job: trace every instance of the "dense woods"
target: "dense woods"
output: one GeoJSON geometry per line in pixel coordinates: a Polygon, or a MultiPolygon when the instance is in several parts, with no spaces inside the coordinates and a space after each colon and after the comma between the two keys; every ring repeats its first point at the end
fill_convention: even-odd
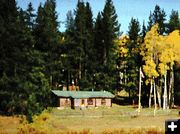
{"type": "Polygon", "coordinates": [[[73,83],[82,90],[107,90],[117,95],[118,91],[124,90],[129,93],[129,99],[133,100],[137,98],[139,94],[139,79],[140,75],[144,74],[141,85],[142,89],[142,105],[151,107],[153,105],[160,108],[167,109],[172,107],[178,103],[180,95],[180,44],[178,44],[180,41],[180,20],[178,12],[173,10],[167,21],[166,12],[156,4],[154,11],[150,12],[148,24],[146,27],[145,22],[141,25],[137,18],[131,18],[129,25],[127,35],[122,34],[115,9],[112,0],[106,0],[103,10],[97,15],[94,21],[90,3],[78,0],[76,9],[67,12],[66,29],[63,33],[59,31],[59,23],[55,0],[46,0],[45,4],[40,4],[36,13],[31,3],[28,4],[27,10],[23,10],[17,6],[15,0],[1,0],[0,3],[0,92],[0,113],[9,115],[16,114],[25,114],[31,120],[32,115],[39,113],[52,104],[51,89],[57,89],[61,90],[63,86],[67,87],[73,83]]]}

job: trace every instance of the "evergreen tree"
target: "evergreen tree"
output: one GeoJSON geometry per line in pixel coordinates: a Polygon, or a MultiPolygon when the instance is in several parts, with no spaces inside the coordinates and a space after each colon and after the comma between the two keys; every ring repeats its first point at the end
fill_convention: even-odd
{"type": "Polygon", "coordinates": [[[16,95],[17,90],[18,90],[14,81],[16,80],[18,83],[17,72],[17,62],[16,62],[19,51],[20,53],[17,42],[18,38],[18,32],[17,28],[18,22],[17,24],[18,13],[16,5],[15,0],[13,0],[7,1],[3,0],[1,1],[0,2],[0,26],[1,30],[0,31],[0,49],[1,47],[0,62],[1,66],[0,67],[0,77],[1,81],[0,86],[0,111],[7,112],[8,114],[11,113],[15,112],[16,106],[15,108],[16,104],[15,98],[17,98],[17,93],[16,95]],[[14,86],[11,85],[15,84],[14,85],[14,86]]]}
{"type": "Polygon", "coordinates": [[[18,44],[13,44],[16,42],[16,38],[13,37],[15,36],[11,36],[13,32],[14,34],[18,33],[16,32],[17,18],[18,14],[16,4],[14,0],[13,0],[6,2],[5,0],[1,0],[3,1],[0,1],[0,20],[1,18],[0,25],[1,26],[0,35],[1,39],[0,44],[1,50],[1,54],[0,58],[1,66],[0,72],[1,76],[5,73],[12,75],[14,75],[13,71],[14,69],[14,64],[15,64],[13,60],[12,61],[13,55],[14,51],[15,53],[14,47],[18,44]],[[12,62],[11,67],[8,67],[8,65],[12,62]],[[12,73],[10,72],[11,70],[12,72],[12,73]]]}
{"type": "Polygon", "coordinates": [[[64,42],[62,46],[62,50],[63,54],[62,58],[63,64],[63,75],[65,79],[63,79],[63,84],[66,84],[68,90],[68,86],[74,81],[74,84],[77,85],[77,83],[76,79],[78,78],[77,75],[77,70],[76,72],[77,66],[77,53],[76,49],[75,32],[75,26],[74,13],[73,15],[72,11],[68,11],[66,16],[66,30],[64,34],[64,42]]]}
{"type": "Polygon", "coordinates": [[[100,12],[99,12],[96,19],[94,30],[94,50],[95,48],[94,52],[96,56],[96,61],[95,61],[97,65],[96,66],[96,70],[98,70],[99,72],[100,66],[102,66],[104,61],[103,60],[103,56],[104,54],[102,50],[104,49],[104,44],[103,31],[103,27],[102,16],[100,12]]]}
{"type": "Polygon", "coordinates": [[[114,45],[113,40],[118,36],[119,32],[120,25],[119,24],[117,20],[117,15],[115,10],[115,6],[114,8],[112,0],[106,0],[106,1],[102,14],[103,31],[104,39],[103,38],[104,42],[104,49],[102,50],[104,54],[103,56],[104,64],[104,65],[108,65],[106,64],[112,62],[111,60],[113,60],[112,57],[112,52],[113,54],[112,50],[114,47],[114,45]]]}
{"type": "Polygon", "coordinates": [[[56,10],[55,12],[56,5],[55,0],[47,0],[44,5],[44,7],[42,7],[41,3],[38,9],[38,12],[36,20],[36,26],[35,24],[34,34],[36,42],[35,44],[35,48],[44,54],[44,59],[42,59],[46,61],[45,67],[46,65],[46,71],[45,69],[46,76],[49,80],[51,87],[56,83],[58,82],[59,69],[60,70],[61,70],[61,66],[60,55],[60,49],[59,45],[60,45],[58,28],[57,15],[56,10]]]}
{"type": "Polygon", "coordinates": [[[28,5],[28,7],[26,11],[26,22],[29,28],[30,27],[32,30],[34,28],[35,18],[36,16],[34,12],[35,11],[32,6],[32,5],[31,1],[28,5]]]}
{"type": "Polygon", "coordinates": [[[147,30],[146,25],[145,27],[145,22],[143,20],[142,31],[141,32],[142,42],[144,42],[144,38],[146,34],[147,30]]]}
{"type": "Polygon", "coordinates": [[[148,24],[147,29],[149,32],[154,23],[153,20],[153,15],[151,11],[150,12],[148,24]]]}
{"type": "Polygon", "coordinates": [[[141,44],[140,37],[140,25],[138,20],[133,18],[132,18],[130,23],[129,26],[128,34],[129,38],[129,42],[127,48],[128,46],[128,56],[127,61],[128,59],[127,66],[127,74],[128,78],[127,85],[126,85],[129,91],[129,97],[131,97],[131,92],[133,93],[133,97],[135,95],[137,90],[138,84],[138,76],[139,68],[141,65],[141,58],[139,52],[140,54],[140,42],[141,44]]]}
{"type": "Polygon", "coordinates": [[[129,37],[132,42],[137,43],[139,35],[140,29],[140,25],[138,20],[133,18],[131,18],[131,21],[128,28],[129,28],[128,33],[129,37]]]}
{"type": "Polygon", "coordinates": [[[70,10],[69,10],[66,15],[66,22],[65,27],[66,25],[66,32],[70,32],[74,31],[74,15],[72,11],[70,10]]]}
{"type": "Polygon", "coordinates": [[[94,37],[93,32],[94,32],[93,29],[93,20],[92,16],[93,17],[90,5],[87,1],[86,6],[86,39],[87,37],[86,41],[87,51],[86,49],[87,53],[87,58],[85,59],[86,63],[86,66],[87,70],[86,74],[89,75],[88,78],[89,76],[88,80],[91,76],[92,78],[92,73],[95,71],[93,71],[95,66],[94,66],[93,62],[95,59],[94,51],[93,46],[94,37]]]}
{"type": "Polygon", "coordinates": [[[29,111],[33,111],[33,115],[34,114],[41,111],[45,105],[47,108],[47,103],[45,102],[48,92],[47,84],[40,82],[45,81],[43,77],[42,72],[39,71],[34,74],[33,72],[33,68],[37,70],[37,66],[38,67],[42,68],[42,64],[38,65],[40,58],[36,63],[34,62],[35,58],[32,53],[33,40],[32,36],[31,31],[26,22],[26,16],[25,12],[21,9],[18,11],[16,7],[15,1],[11,1],[10,3],[6,2],[0,4],[2,8],[7,9],[2,12],[1,17],[4,23],[4,28],[6,28],[5,32],[0,35],[2,35],[0,39],[2,44],[0,45],[3,49],[2,56],[0,60],[2,64],[0,80],[0,88],[1,86],[0,95],[1,101],[0,105],[0,109],[3,113],[10,114],[21,114],[30,115],[29,111]],[[28,106],[30,97],[32,94],[36,94],[37,99],[31,100],[31,107],[28,106]],[[32,110],[37,103],[39,105],[33,110],[32,110]],[[7,37],[7,34],[9,38],[1,38],[3,37],[7,37]],[[3,17],[3,13],[7,15],[3,17]],[[8,55],[4,54],[8,53],[8,55]],[[4,58],[4,62],[3,59],[1,59],[4,58]]]}
{"type": "Polygon", "coordinates": [[[86,50],[87,52],[85,41],[86,24],[85,11],[85,7],[84,2],[82,2],[78,1],[77,6],[77,8],[75,14],[75,33],[76,37],[75,35],[76,47],[76,54],[75,54],[77,58],[76,61],[76,62],[78,69],[78,79],[80,80],[85,74],[84,56],[86,58],[88,57],[86,57],[87,55],[86,50]]]}
{"type": "Polygon", "coordinates": [[[77,73],[76,77],[78,80],[78,84],[80,85],[81,89],[90,88],[92,87],[89,84],[87,87],[87,83],[91,83],[92,79],[91,79],[93,71],[94,65],[92,64],[92,60],[94,56],[93,51],[93,24],[92,13],[91,8],[88,2],[86,4],[83,2],[78,1],[77,8],[75,14],[75,39],[76,45],[75,47],[76,51],[75,56],[76,54],[76,58],[75,60],[78,72],[77,73]]]}
{"type": "Polygon", "coordinates": [[[100,90],[104,89],[105,90],[113,91],[116,87],[117,89],[117,75],[116,64],[117,56],[115,50],[117,46],[116,45],[114,42],[114,40],[118,37],[120,25],[117,20],[117,15],[112,1],[110,0],[106,0],[106,2],[102,13],[101,14],[99,13],[96,20],[95,27],[95,31],[94,29],[95,34],[94,39],[94,46],[97,57],[99,60],[95,63],[100,67],[97,67],[96,73],[94,77],[96,84],[96,89],[100,90]]]}
{"type": "Polygon", "coordinates": [[[172,10],[170,17],[169,23],[168,24],[168,28],[167,32],[169,33],[175,30],[179,30],[180,28],[180,20],[179,16],[178,11],[176,11],[172,10]]]}
{"type": "Polygon", "coordinates": [[[148,25],[148,30],[150,30],[152,26],[156,24],[157,22],[159,25],[159,32],[160,34],[164,34],[166,31],[166,23],[165,25],[166,18],[166,14],[164,10],[159,7],[161,6],[156,5],[154,10],[153,13],[150,12],[149,20],[148,25]]]}

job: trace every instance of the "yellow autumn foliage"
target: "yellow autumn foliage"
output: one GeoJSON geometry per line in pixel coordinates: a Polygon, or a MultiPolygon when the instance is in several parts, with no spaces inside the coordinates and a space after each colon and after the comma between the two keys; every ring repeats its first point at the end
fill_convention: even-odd
{"type": "Polygon", "coordinates": [[[164,75],[169,68],[166,64],[160,63],[158,67],[160,74],[164,75]]]}
{"type": "Polygon", "coordinates": [[[156,69],[157,65],[156,64],[157,58],[158,60],[158,55],[162,40],[162,38],[158,33],[158,24],[157,24],[153,26],[149,32],[148,31],[145,37],[144,42],[142,45],[141,49],[141,53],[140,53],[143,57],[144,62],[145,60],[145,65],[143,65],[143,70],[146,75],[150,79],[158,77],[159,75],[156,69]]]}
{"type": "Polygon", "coordinates": [[[151,29],[146,35],[144,40],[144,44],[142,44],[141,51],[141,53],[140,53],[143,57],[144,62],[145,60],[145,65],[143,66],[143,70],[147,76],[151,79],[152,77],[156,77],[159,75],[165,75],[167,71],[168,70],[173,66],[175,61],[180,62],[180,31],[178,30],[173,31],[173,32],[168,35],[165,36],[161,35],[158,34],[158,23],[151,28],[151,29]],[[158,68],[158,73],[157,71],[158,68]]]}
{"type": "Polygon", "coordinates": [[[147,60],[146,62],[145,60],[145,65],[143,65],[143,70],[146,75],[148,75],[149,78],[158,77],[159,75],[157,71],[156,70],[156,65],[153,60],[147,60]]]}
{"type": "Polygon", "coordinates": [[[173,57],[170,58],[175,61],[180,62],[180,31],[178,30],[176,30],[172,32],[167,36],[166,43],[168,45],[172,48],[171,52],[173,53],[173,57]]]}
{"type": "Polygon", "coordinates": [[[122,35],[120,38],[115,40],[115,42],[117,45],[117,53],[119,57],[127,57],[128,53],[127,43],[129,42],[129,37],[126,35],[122,35]]]}
{"type": "Polygon", "coordinates": [[[166,71],[170,69],[174,64],[175,61],[179,62],[180,60],[180,37],[179,33],[180,31],[178,30],[176,30],[174,31],[168,35],[167,36],[163,36],[163,42],[161,44],[161,48],[159,54],[159,58],[160,64],[158,66],[159,71],[161,75],[165,75],[166,71]]]}

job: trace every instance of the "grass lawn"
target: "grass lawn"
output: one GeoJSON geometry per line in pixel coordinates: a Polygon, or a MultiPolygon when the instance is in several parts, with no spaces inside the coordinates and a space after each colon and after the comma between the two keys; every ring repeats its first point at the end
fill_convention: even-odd
{"type": "Polygon", "coordinates": [[[160,129],[164,130],[164,123],[166,119],[176,119],[180,118],[178,114],[178,110],[177,109],[167,110],[169,111],[158,110],[156,116],[152,115],[154,114],[154,109],[144,108],[141,112],[139,116],[137,116],[137,109],[132,107],[133,106],[122,106],[116,105],[114,104],[112,108],[101,108],[95,109],[77,110],[65,109],[63,110],[53,109],[51,113],[52,117],[52,123],[57,124],[59,124],[58,127],[65,131],[71,130],[80,131],[84,129],[90,129],[91,131],[92,132],[97,133],[102,132],[106,130],[116,130],[124,128],[126,129],[144,127],[142,128],[151,127],[149,128],[157,127],[160,129]]]}
{"type": "MultiPolygon", "coordinates": [[[[77,132],[81,132],[84,130],[89,131],[96,134],[97,133],[118,131],[121,130],[129,130],[129,131],[140,128],[145,128],[158,130],[162,132],[164,131],[164,123],[166,119],[176,119],[180,118],[178,114],[179,109],[174,109],[166,111],[160,110],[157,111],[157,115],[153,117],[153,109],[146,108],[142,109],[142,110],[139,116],[137,116],[137,109],[132,107],[133,106],[121,106],[113,104],[112,108],[95,108],[82,110],[76,109],[77,110],[68,109],[58,110],[57,108],[53,108],[50,113],[46,113],[36,118],[34,123],[30,124],[30,126],[41,130],[45,130],[48,133],[56,133],[77,132]]],[[[6,132],[11,134],[13,132],[17,132],[17,127],[21,124],[18,122],[18,118],[6,117],[0,117],[0,128],[6,132]],[[11,123],[9,122],[14,121],[11,123]]]]}

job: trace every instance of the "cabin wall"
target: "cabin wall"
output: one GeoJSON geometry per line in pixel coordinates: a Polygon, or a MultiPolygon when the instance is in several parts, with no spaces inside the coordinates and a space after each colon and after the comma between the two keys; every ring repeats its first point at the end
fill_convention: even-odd
{"type": "Polygon", "coordinates": [[[92,107],[105,106],[109,106],[110,108],[111,104],[111,99],[107,98],[89,98],[91,99],[74,99],[74,106],[77,107],[85,106],[86,107],[92,107]],[[84,102],[82,101],[84,100],[84,102]]]}
{"type": "Polygon", "coordinates": [[[95,107],[106,106],[110,107],[112,106],[111,101],[111,99],[109,98],[96,98],[80,99],[72,99],[72,102],[70,98],[59,98],[59,105],[57,106],[62,107],[95,107]]]}
{"type": "Polygon", "coordinates": [[[109,98],[99,98],[97,99],[96,100],[96,104],[97,108],[99,106],[106,106],[111,107],[111,99],[109,98]]]}
{"type": "Polygon", "coordinates": [[[111,99],[106,99],[106,106],[111,107],[112,106],[111,99]]]}
{"type": "Polygon", "coordinates": [[[101,106],[101,99],[97,98],[99,99],[96,99],[96,104],[97,108],[99,106],[101,106]]]}
{"type": "Polygon", "coordinates": [[[77,107],[81,106],[81,99],[74,99],[74,106],[77,107]]]}

